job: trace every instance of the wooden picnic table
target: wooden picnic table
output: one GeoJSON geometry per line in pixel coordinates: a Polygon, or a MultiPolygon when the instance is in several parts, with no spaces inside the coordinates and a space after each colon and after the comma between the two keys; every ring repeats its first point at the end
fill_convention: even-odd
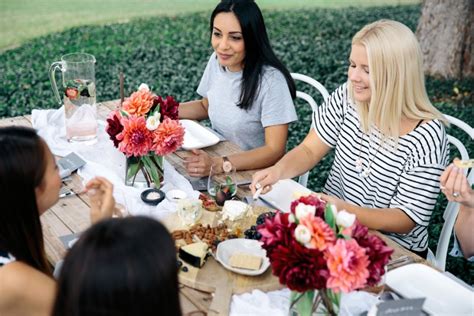
{"type": "MultiPolygon", "coordinates": [[[[73,195],[60,199],[57,204],[47,211],[41,217],[41,221],[43,229],[45,250],[49,261],[54,265],[59,261],[63,259],[66,253],[66,249],[59,237],[82,232],[90,226],[89,207],[89,201],[87,195],[73,195]]],[[[202,292],[180,284],[180,291],[183,314],[189,314],[198,315],[207,313],[212,302],[212,293],[202,292]]],[[[227,156],[242,151],[238,146],[228,141],[223,141],[213,146],[203,149],[211,155],[227,156]]],[[[395,250],[393,258],[397,258],[403,256],[408,256],[413,258],[415,262],[426,262],[425,260],[402,247],[382,234],[375,232],[385,240],[387,244],[395,250]]],[[[0,119],[0,126],[18,125],[21,126],[32,126],[31,115],[25,115],[12,118],[0,119]]],[[[182,174],[186,176],[183,165],[182,158],[189,154],[185,151],[179,151],[166,157],[166,159],[182,174]]],[[[98,119],[105,120],[110,111],[117,108],[119,100],[99,103],[97,109],[98,119]]],[[[71,177],[73,180],[63,183],[77,193],[81,187],[81,178],[75,173],[71,177]]],[[[237,181],[250,180],[254,171],[243,171],[237,172],[237,181]]],[[[240,186],[238,195],[242,197],[249,194],[248,188],[240,186]]]]}

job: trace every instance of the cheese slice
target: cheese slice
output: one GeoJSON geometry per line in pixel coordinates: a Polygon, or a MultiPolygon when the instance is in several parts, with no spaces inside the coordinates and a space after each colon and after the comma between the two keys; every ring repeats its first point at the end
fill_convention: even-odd
{"type": "Polygon", "coordinates": [[[262,262],[262,257],[254,255],[243,253],[235,253],[230,257],[229,262],[230,266],[237,268],[252,270],[256,270],[260,269],[262,262]]]}
{"type": "Polygon", "coordinates": [[[205,242],[197,242],[184,246],[179,249],[179,256],[181,259],[195,267],[200,268],[205,262],[207,254],[208,246],[205,242]]]}

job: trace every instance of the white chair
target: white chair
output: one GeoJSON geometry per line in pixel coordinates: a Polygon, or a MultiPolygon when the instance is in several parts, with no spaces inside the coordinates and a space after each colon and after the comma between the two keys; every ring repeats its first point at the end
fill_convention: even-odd
{"type": "MultiPolygon", "coordinates": [[[[443,271],[445,270],[447,256],[450,238],[452,234],[454,226],[459,209],[459,203],[455,202],[448,202],[447,206],[444,212],[443,217],[445,221],[442,228],[438,241],[437,249],[435,254],[428,248],[428,253],[427,260],[439,269],[443,271]]],[[[474,139],[474,129],[464,122],[454,117],[448,115],[444,115],[451,124],[461,129],[469,135],[472,142],[474,139]]],[[[450,135],[447,135],[449,142],[457,148],[463,161],[469,159],[469,155],[463,143],[456,138],[450,135]]],[[[468,181],[471,185],[474,181],[474,168],[471,168],[470,172],[468,173],[467,169],[462,171],[467,175],[468,181]]]]}
{"type": "MultiPolygon", "coordinates": [[[[301,81],[306,83],[310,85],[316,89],[322,96],[323,100],[327,100],[330,95],[325,87],[321,83],[314,79],[308,76],[296,73],[291,73],[292,78],[296,81],[301,81]]],[[[300,91],[296,91],[296,97],[305,100],[311,107],[314,112],[317,108],[317,104],[313,97],[307,93],[300,91]]],[[[299,177],[298,182],[306,188],[309,174],[309,171],[308,171],[299,177]]]]}

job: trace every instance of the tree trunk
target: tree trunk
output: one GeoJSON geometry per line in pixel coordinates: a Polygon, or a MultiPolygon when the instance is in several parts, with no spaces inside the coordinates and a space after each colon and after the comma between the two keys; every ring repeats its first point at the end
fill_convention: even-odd
{"type": "Polygon", "coordinates": [[[474,0],[423,0],[422,12],[416,32],[423,52],[425,73],[432,76],[446,78],[454,78],[461,79],[467,77],[474,77],[474,47],[473,42],[474,38],[474,0]]]}

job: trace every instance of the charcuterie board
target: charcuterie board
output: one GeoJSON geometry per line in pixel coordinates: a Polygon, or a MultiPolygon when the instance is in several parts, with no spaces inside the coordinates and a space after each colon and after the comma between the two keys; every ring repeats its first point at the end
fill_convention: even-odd
{"type": "MultiPolygon", "coordinates": [[[[227,270],[211,256],[201,268],[194,267],[184,262],[179,274],[179,282],[184,285],[202,291],[214,293],[213,300],[209,309],[209,315],[225,315],[229,314],[230,303],[232,294],[238,294],[251,291],[257,289],[264,291],[276,290],[282,288],[277,277],[273,276],[270,268],[266,270],[263,274],[256,276],[247,276],[235,273],[227,270]]],[[[241,232],[255,224],[257,216],[270,210],[264,207],[253,207],[249,214],[244,218],[233,222],[225,221],[226,225],[233,231],[241,232]]],[[[198,223],[200,223],[205,226],[209,224],[212,227],[217,226],[219,221],[219,212],[213,212],[203,211],[203,215],[198,223]]],[[[178,215],[171,215],[163,221],[165,225],[172,232],[177,230],[186,229],[187,227],[182,225],[178,215]]]]}

